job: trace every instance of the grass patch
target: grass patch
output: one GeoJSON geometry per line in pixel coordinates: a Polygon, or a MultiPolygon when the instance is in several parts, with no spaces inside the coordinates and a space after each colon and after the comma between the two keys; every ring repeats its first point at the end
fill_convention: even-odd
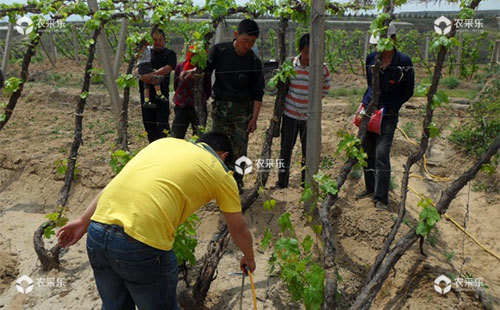
{"type": "Polygon", "coordinates": [[[407,134],[409,138],[414,139],[415,139],[416,135],[416,127],[414,122],[411,121],[404,123],[401,127],[401,129],[407,134]]]}
{"type": "Polygon", "coordinates": [[[476,95],[476,92],[471,90],[465,89],[442,89],[446,94],[449,98],[465,98],[471,100],[473,100],[476,95]]]}
{"type": "Polygon", "coordinates": [[[363,175],[363,170],[360,166],[356,165],[355,165],[351,171],[349,175],[350,178],[354,180],[360,180],[363,175]]]}
{"type": "Polygon", "coordinates": [[[341,97],[359,96],[360,97],[364,94],[365,88],[339,88],[335,89],[331,89],[329,93],[329,96],[334,98],[341,97]]]}
{"type": "Polygon", "coordinates": [[[453,76],[449,76],[440,80],[440,83],[449,89],[456,89],[460,84],[460,80],[457,78],[453,76]]]}
{"type": "MultiPolygon", "coordinates": [[[[468,153],[475,156],[480,156],[493,142],[500,131],[500,98],[498,94],[500,91],[500,80],[493,80],[485,90],[477,102],[473,103],[471,112],[469,117],[455,127],[450,137],[451,142],[468,153]]],[[[500,157],[497,153],[496,158],[500,157]]]]}

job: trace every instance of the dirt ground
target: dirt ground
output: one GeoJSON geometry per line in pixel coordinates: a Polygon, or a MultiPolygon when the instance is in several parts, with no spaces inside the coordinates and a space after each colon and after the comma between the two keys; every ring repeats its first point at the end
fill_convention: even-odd
{"type": "MultiPolygon", "coordinates": [[[[100,309],[100,302],[86,254],[84,239],[63,254],[61,268],[47,273],[42,271],[33,248],[33,232],[44,220],[44,216],[52,211],[63,183],[62,176],[57,173],[55,161],[66,159],[73,139],[74,106],[78,97],[83,69],[68,61],[60,61],[56,69],[48,69],[48,64],[34,64],[30,70],[36,81],[28,82],[10,121],[0,133],[0,309],[100,309]],[[16,289],[16,279],[25,274],[34,280],[34,290],[27,294],[20,294],[16,289]],[[48,285],[53,278],[60,285],[48,285]]],[[[437,225],[438,231],[435,245],[425,244],[426,257],[422,256],[417,245],[413,246],[397,264],[374,301],[371,309],[500,309],[500,268],[498,260],[484,251],[448,220],[443,219],[437,225]],[[481,278],[486,285],[481,300],[474,294],[453,290],[442,297],[433,288],[433,279],[442,274],[457,278],[461,274],[473,278],[481,278]]],[[[396,212],[376,212],[370,199],[354,200],[354,193],[363,188],[363,178],[350,177],[340,193],[340,198],[331,213],[337,239],[337,263],[340,275],[341,302],[344,307],[354,300],[370,265],[379,251],[395,217],[396,212]]],[[[113,119],[104,86],[92,84],[84,115],[83,143],[78,158],[79,177],[72,187],[67,216],[72,219],[78,216],[97,193],[113,176],[108,160],[115,136],[113,119]]],[[[272,171],[265,192],[245,215],[251,227],[256,248],[260,245],[265,229],[269,227],[276,237],[279,231],[277,220],[281,212],[290,212],[299,238],[312,233],[300,206],[300,147],[297,143],[292,160],[291,188],[275,190],[270,188],[277,180],[277,171],[272,171]],[[261,204],[268,199],[274,199],[278,202],[272,211],[265,211],[261,204]]],[[[500,219],[499,173],[492,178],[480,174],[471,186],[488,182],[495,188],[490,192],[470,190],[467,185],[451,204],[447,214],[463,226],[464,218],[468,212],[466,228],[477,240],[494,253],[500,253],[498,226],[500,219]]],[[[466,112],[457,104],[438,110],[436,122],[442,129],[441,137],[432,139],[428,155],[428,167],[432,174],[453,180],[472,164],[474,159],[456,150],[447,139],[453,127],[466,112]]],[[[356,131],[351,118],[358,104],[346,98],[328,98],[323,101],[322,152],[323,162],[332,164],[326,171],[335,176],[343,158],[334,158],[339,130],[356,131]]],[[[230,242],[208,295],[206,305],[208,309],[238,309],[241,279],[227,273],[238,270],[239,250],[230,242]]],[[[256,252],[257,269],[254,275],[258,309],[305,309],[293,301],[277,275],[268,273],[268,260],[272,251],[268,250],[256,252]]],[[[197,213],[202,218],[197,231],[199,242],[196,252],[198,264],[190,270],[190,279],[195,276],[209,241],[222,219],[214,207],[204,207],[197,213]]],[[[395,209],[399,200],[402,171],[407,156],[413,147],[401,132],[397,130],[392,151],[392,165],[395,188],[390,193],[390,206],[395,209]]],[[[422,163],[414,166],[410,183],[412,189],[437,201],[450,181],[440,181],[424,177],[422,163]]],[[[137,93],[133,92],[129,112],[130,148],[135,150],[148,145],[142,125],[137,93]]],[[[257,131],[250,136],[249,158],[258,158],[275,99],[266,95],[257,131]]],[[[416,137],[421,129],[423,98],[414,98],[401,110],[400,127],[409,128],[406,123],[414,123],[416,137]]],[[[343,74],[332,78],[334,87],[364,87],[364,78],[343,74]]],[[[409,222],[419,218],[418,196],[409,191],[407,205],[409,222]]],[[[243,309],[251,309],[252,302],[250,286],[246,280],[243,302],[243,309]]],[[[279,158],[279,139],[274,139],[272,158],[279,158]]],[[[254,183],[255,173],[245,176],[247,187],[254,183]]],[[[398,237],[410,228],[403,226],[398,237]]]]}

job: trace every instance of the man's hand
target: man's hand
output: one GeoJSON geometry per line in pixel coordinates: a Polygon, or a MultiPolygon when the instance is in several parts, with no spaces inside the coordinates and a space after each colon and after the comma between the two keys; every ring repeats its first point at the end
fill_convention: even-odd
{"type": "Polygon", "coordinates": [[[192,77],[193,74],[196,69],[192,69],[188,70],[185,70],[181,72],[179,77],[180,77],[181,80],[184,80],[192,77]]]}
{"type": "Polygon", "coordinates": [[[86,232],[88,227],[89,223],[80,219],[78,219],[68,223],[59,229],[56,235],[57,236],[59,245],[63,248],[68,247],[74,244],[81,239],[86,232]]]}
{"type": "Polygon", "coordinates": [[[154,72],[150,72],[152,73],[145,74],[140,76],[140,80],[144,83],[148,84],[152,84],[152,80],[154,75],[154,72]]]}
{"type": "Polygon", "coordinates": [[[245,266],[248,266],[251,272],[253,273],[256,268],[256,265],[254,259],[249,259],[244,256],[241,260],[240,263],[240,268],[244,274],[247,274],[247,272],[245,268],[245,266]]]}
{"type": "Polygon", "coordinates": [[[248,124],[247,128],[247,132],[249,133],[253,133],[256,130],[257,126],[257,120],[256,118],[252,118],[248,124]]]}
{"type": "Polygon", "coordinates": [[[253,108],[252,117],[249,123],[248,122],[247,131],[248,133],[252,133],[256,130],[257,126],[257,122],[262,104],[262,103],[263,102],[254,100],[253,103],[253,108]]]}

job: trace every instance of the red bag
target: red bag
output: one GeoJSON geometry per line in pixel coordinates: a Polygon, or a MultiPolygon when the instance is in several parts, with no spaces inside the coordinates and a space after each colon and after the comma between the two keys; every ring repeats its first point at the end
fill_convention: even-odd
{"type": "Polygon", "coordinates": [[[186,57],[186,62],[184,66],[183,71],[189,70],[194,68],[194,67],[191,63],[191,59],[193,54],[191,50],[193,49],[193,46],[189,46],[188,51],[186,57]]]}
{"type": "MultiPolygon", "coordinates": [[[[381,131],[381,124],[383,116],[384,109],[380,108],[373,113],[368,123],[368,127],[367,130],[369,131],[380,135],[381,131]]],[[[365,110],[363,103],[361,103],[356,113],[353,122],[358,128],[360,126],[363,115],[366,113],[365,110]]]]}

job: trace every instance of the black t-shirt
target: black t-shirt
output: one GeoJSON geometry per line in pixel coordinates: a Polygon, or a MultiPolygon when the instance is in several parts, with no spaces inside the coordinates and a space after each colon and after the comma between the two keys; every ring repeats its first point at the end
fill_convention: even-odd
{"type": "MultiPolygon", "coordinates": [[[[174,70],[177,63],[176,55],[174,51],[167,48],[165,48],[159,51],[152,49],[151,54],[151,63],[154,70],[158,69],[164,66],[169,65],[173,67],[172,71],[174,70]]],[[[167,99],[169,96],[170,73],[165,75],[160,83],[162,93],[167,99]]],[[[141,96],[141,102],[145,101],[144,100],[144,83],[141,81],[139,81],[139,88],[141,96]]],[[[155,92],[154,85],[150,85],[150,93],[152,97],[155,92]]]]}
{"type": "Polygon", "coordinates": [[[247,54],[243,56],[237,55],[232,42],[227,42],[214,45],[209,51],[205,73],[210,74],[215,70],[216,79],[213,88],[214,99],[216,99],[240,102],[256,100],[261,102],[264,92],[264,79],[261,60],[256,56],[252,50],[249,50],[247,54]]]}

